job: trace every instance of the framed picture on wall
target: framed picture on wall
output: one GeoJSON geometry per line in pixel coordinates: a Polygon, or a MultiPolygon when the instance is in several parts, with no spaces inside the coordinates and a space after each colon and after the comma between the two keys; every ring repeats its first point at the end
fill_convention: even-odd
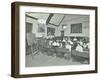
{"type": "Polygon", "coordinates": [[[12,44],[11,61],[11,76],[17,78],[33,77],[48,76],[71,75],[76,74],[97,73],[97,48],[98,50],[97,43],[97,7],[95,6],[68,5],[58,4],[50,4],[40,3],[20,2],[14,2],[11,4],[12,12],[12,16],[11,39],[12,44]],[[48,39],[48,38],[48,32],[52,33],[50,35],[49,33],[50,39],[48,39]],[[61,36],[62,34],[62,29],[63,31],[63,36],[61,36]]]}
{"type": "Polygon", "coordinates": [[[38,32],[43,33],[45,32],[45,25],[40,23],[38,25],[38,32]]]}

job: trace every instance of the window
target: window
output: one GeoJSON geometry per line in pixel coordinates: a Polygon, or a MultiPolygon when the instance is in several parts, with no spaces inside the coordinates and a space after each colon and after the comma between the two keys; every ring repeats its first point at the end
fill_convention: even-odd
{"type": "Polygon", "coordinates": [[[26,33],[31,33],[32,31],[33,24],[31,23],[26,22],[26,33]]]}
{"type": "Polygon", "coordinates": [[[71,33],[82,33],[82,23],[78,23],[76,24],[71,24],[71,33]]]}

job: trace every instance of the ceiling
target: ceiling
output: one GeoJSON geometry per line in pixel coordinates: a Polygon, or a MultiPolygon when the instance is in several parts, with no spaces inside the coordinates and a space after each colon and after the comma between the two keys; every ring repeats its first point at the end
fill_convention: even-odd
{"type": "Polygon", "coordinates": [[[88,20],[89,20],[89,16],[88,15],[84,15],[72,14],[60,14],[46,13],[39,13],[27,12],[26,15],[27,16],[36,20],[41,20],[43,22],[44,21],[47,25],[50,24],[55,26],[59,26],[61,24],[65,24],[66,21],[75,20],[78,18],[79,19],[80,18],[84,18],[88,20]]]}

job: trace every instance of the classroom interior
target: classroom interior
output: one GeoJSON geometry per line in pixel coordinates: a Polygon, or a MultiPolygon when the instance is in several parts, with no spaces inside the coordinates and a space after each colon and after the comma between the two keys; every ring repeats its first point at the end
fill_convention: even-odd
{"type": "Polygon", "coordinates": [[[72,14],[68,14],[50,13],[42,13],[30,12],[26,12],[25,15],[25,35],[26,33],[25,42],[25,62],[25,66],[28,67],[34,67],[53,66],[78,65],[84,65],[84,64],[88,65],[89,64],[90,56],[89,50],[90,52],[90,44],[89,46],[90,40],[89,41],[90,26],[89,15],[72,14]]]}

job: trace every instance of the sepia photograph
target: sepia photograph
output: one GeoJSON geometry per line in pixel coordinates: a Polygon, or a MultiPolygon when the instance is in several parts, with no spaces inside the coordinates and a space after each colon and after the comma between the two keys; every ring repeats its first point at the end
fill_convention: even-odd
{"type": "Polygon", "coordinates": [[[97,7],[93,6],[85,6],[73,5],[49,4],[37,3],[19,2],[15,2],[13,3],[12,4],[12,54],[11,58],[12,64],[12,77],[18,77],[16,78],[23,77],[31,77],[48,76],[65,75],[80,74],[93,73],[97,73],[97,23],[97,7]]]}
{"type": "Polygon", "coordinates": [[[25,40],[26,42],[26,62],[25,60],[26,67],[32,67],[51,66],[72,65],[76,65],[89,64],[90,54],[90,16],[88,15],[70,14],[66,14],[48,13],[41,13],[27,12],[26,11],[25,16],[26,32],[25,30],[26,36],[25,40]]]}

